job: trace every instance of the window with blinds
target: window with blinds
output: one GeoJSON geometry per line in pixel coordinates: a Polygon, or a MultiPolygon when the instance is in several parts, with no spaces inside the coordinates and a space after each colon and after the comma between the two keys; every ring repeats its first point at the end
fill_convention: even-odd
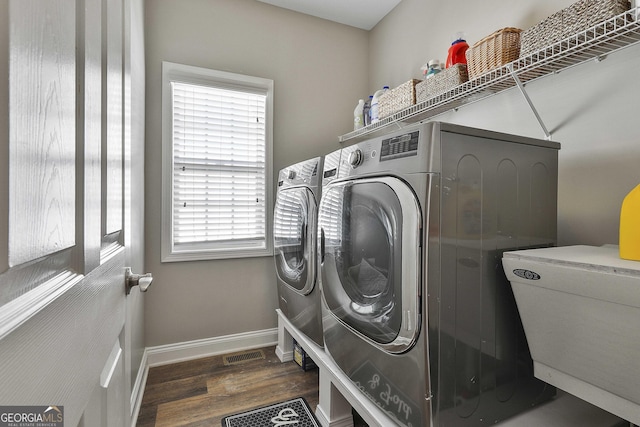
{"type": "Polygon", "coordinates": [[[162,193],[167,199],[162,213],[168,218],[163,235],[163,261],[173,261],[271,255],[270,221],[271,217],[271,159],[270,116],[272,81],[163,62],[163,99],[163,110],[165,149],[165,160],[163,172],[168,189],[162,193]]]}

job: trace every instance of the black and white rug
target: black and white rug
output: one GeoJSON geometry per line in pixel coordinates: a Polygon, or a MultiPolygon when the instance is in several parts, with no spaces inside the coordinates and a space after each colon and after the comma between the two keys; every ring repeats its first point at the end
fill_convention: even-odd
{"type": "Polygon", "coordinates": [[[316,427],[320,427],[318,422],[305,399],[301,397],[291,400],[251,410],[222,418],[222,427],[316,427]]]}

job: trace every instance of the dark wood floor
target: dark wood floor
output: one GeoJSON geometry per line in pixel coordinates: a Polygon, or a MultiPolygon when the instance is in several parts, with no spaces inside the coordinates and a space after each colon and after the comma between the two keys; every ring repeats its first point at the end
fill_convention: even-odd
{"type": "MultiPolygon", "coordinates": [[[[208,426],[221,427],[221,419],[225,416],[301,396],[305,398],[314,412],[318,402],[318,369],[305,372],[294,362],[281,363],[275,354],[275,346],[261,349],[264,353],[265,359],[248,361],[235,365],[225,366],[222,355],[153,368],[150,369],[137,422],[137,427],[168,426],[208,426]]],[[[367,427],[363,420],[354,412],[354,427],[367,427]]],[[[627,426],[629,422],[621,421],[617,423],[608,419],[608,424],[617,427],[627,426]]],[[[596,409],[596,414],[603,413],[596,409]]]]}
{"type": "Polygon", "coordinates": [[[217,356],[164,366],[150,368],[137,423],[137,427],[166,426],[221,426],[221,419],[225,416],[301,396],[305,398],[314,411],[318,401],[318,370],[314,369],[306,372],[294,362],[281,363],[275,354],[275,347],[262,348],[266,359],[247,361],[236,365],[224,366],[223,356],[217,356]]]}

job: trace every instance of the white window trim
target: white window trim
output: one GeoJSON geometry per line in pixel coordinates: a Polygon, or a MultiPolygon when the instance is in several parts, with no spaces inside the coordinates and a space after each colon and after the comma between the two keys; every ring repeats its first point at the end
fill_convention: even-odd
{"type": "Polygon", "coordinates": [[[161,262],[173,262],[254,257],[273,256],[273,240],[271,223],[273,218],[273,169],[272,152],[273,130],[273,80],[248,76],[232,73],[179,64],[163,61],[162,66],[162,189],[161,262]],[[172,217],[173,195],[173,157],[171,84],[172,80],[187,83],[208,85],[214,83],[219,86],[251,88],[260,89],[267,92],[266,107],[266,184],[266,202],[265,247],[260,249],[216,250],[207,249],[203,250],[175,251],[173,247],[172,217]]]}

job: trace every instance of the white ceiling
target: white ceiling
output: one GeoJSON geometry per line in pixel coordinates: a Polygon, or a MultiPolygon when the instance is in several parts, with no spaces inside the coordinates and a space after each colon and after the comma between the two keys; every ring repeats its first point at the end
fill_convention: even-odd
{"type": "Polygon", "coordinates": [[[367,30],[371,29],[398,4],[402,0],[259,0],[259,1],[287,9],[321,18],[367,30]]]}

